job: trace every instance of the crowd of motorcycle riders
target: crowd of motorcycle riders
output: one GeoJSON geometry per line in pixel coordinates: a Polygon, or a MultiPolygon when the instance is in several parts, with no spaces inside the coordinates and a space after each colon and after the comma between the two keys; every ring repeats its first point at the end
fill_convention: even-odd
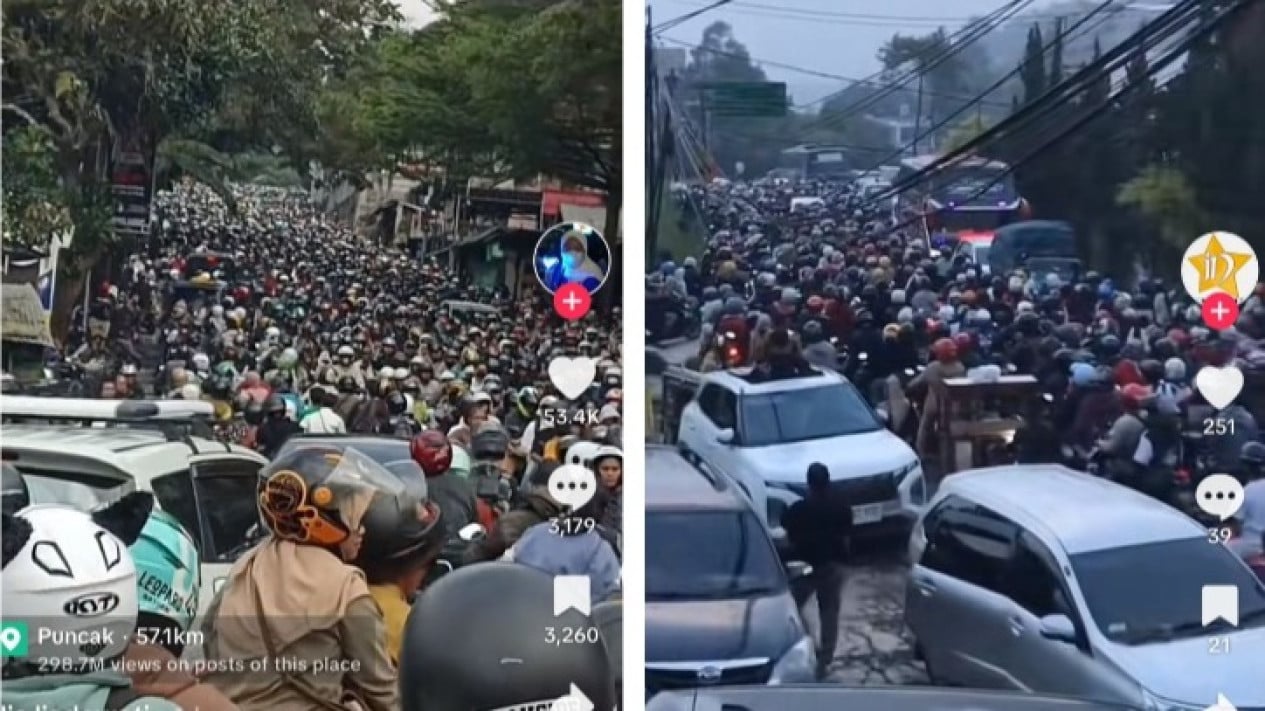
{"type": "Polygon", "coordinates": [[[575,683],[599,710],[614,708],[616,668],[600,643],[559,645],[546,638],[545,624],[554,624],[552,575],[589,575],[595,603],[619,600],[622,478],[619,309],[567,323],[552,314],[547,296],[512,300],[507,290],[470,287],[438,261],[392,248],[367,248],[342,227],[319,216],[302,196],[239,187],[235,211],[206,189],[187,185],[156,199],[153,232],[114,283],[102,284],[76,322],[69,349],[48,354],[46,369],[64,395],[209,401],[216,414],[205,435],[256,449],[272,461],[261,471],[258,498],[262,527],[208,604],[198,549],[188,531],[139,491],[91,513],[32,501],[20,472],[4,465],[3,593],[5,615],[57,633],[29,637],[26,657],[5,657],[3,701],[11,709],[449,709],[496,708],[561,696],[575,683]],[[588,392],[569,402],[551,391],[546,365],[558,355],[587,355],[599,361],[598,377],[588,392]],[[564,463],[590,467],[599,483],[595,497],[578,509],[563,505],[548,489],[549,474],[564,463]],[[342,433],[402,441],[408,459],[385,462],[360,440],[320,436],[342,433]],[[86,590],[102,599],[105,617],[71,614],[86,590]],[[282,447],[302,434],[318,435],[312,446],[282,447]]]}
{"type": "Polygon", "coordinates": [[[701,351],[686,364],[704,371],[754,363],[756,376],[791,377],[809,365],[842,371],[877,407],[898,399],[914,405],[905,421],[888,423],[913,444],[934,478],[939,456],[937,420],[946,395],[944,380],[972,373],[1034,375],[1044,397],[1004,453],[1012,462],[1055,462],[1093,471],[1185,509],[1199,480],[1212,473],[1233,473],[1249,486],[1230,544],[1265,578],[1265,447],[1259,423],[1265,413],[1265,285],[1258,285],[1233,328],[1217,332],[1203,325],[1200,308],[1179,286],[1144,277],[1131,289],[1091,270],[1079,274],[991,273],[955,249],[948,235],[914,238],[914,229],[872,210],[847,184],[716,183],[706,186],[675,186],[675,196],[685,212],[706,225],[710,236],[704,255],[677,264],[664,254],[647,280],[648,321],[667,331],[690,330],[677,320],[697,317],[701,351]],[[1246,373],[1248,385],[1234,402],[1217,411],[1192,385],[1199,368],[1234,363],[1246,373]],[[821,196],[822,202],[791,211],[792,196],[821,196]],[[1209,420],[1222,422],[1214,436],[1203,436],[1209,420]]]}

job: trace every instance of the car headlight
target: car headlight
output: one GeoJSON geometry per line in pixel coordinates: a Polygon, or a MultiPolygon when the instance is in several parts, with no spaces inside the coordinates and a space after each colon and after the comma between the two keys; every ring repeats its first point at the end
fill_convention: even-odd
{"type": "Polygon", "coordinates": [[[1202,711],[1207,707],[1203,704],[1192,704],[1174,701],[1157,696],[1144,689],[1142,691],[1144,703],[1144,709],[1147,711],[1202,711]]]}
{"type": "Polygon", "coordinates": [[[814,642],[811,637],[805,636],[788,650],[775,664],[769,679],[769,684],[809,683],[815,681],[816,663],[816,655],[814,642]]]}
{"type": "Polygon", "coordinates": [[[919,460],[916,458],[908,464],[891,472],[896,486],[900,486],[907,477],[919,467],[919,460]]]}

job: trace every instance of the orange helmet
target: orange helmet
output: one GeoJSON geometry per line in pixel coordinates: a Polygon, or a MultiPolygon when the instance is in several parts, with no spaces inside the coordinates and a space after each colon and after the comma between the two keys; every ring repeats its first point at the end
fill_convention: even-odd
{"type": "Polygon", "coordinates": [[[958,356],[958,347],[952,339],[948,338],[940,338],[933,343],[931,350],[934,357],[937,361],[944,362],[950,362],[956,360],[958,356]]]}
{"type": "Polygon", "coordinates": [[[825,304],[824,300],[821,296],[816,295],[809,297],[806,303],[807,310],[811,313],[819,313],[823,311],[825,304]]]}

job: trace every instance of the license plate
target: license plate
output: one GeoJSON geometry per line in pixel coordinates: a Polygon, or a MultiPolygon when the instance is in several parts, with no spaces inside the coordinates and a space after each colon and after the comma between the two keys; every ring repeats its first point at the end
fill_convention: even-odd
{"type": "Polygon", "coordinates": [[[880,521],[883,515],[883,504],[879,503],[852,507],[852,516],[854,524],[861,524],[874,523],[880,521]]]}

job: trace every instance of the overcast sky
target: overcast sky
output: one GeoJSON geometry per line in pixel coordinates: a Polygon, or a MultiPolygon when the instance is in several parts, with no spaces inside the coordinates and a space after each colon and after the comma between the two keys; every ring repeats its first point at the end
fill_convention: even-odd
{"type": "MultiPolygon", "coordinates": [[[[706,26],[720,19],[732,25],[735,37],[756,58],[859,79],[879,70],[876,52],[893,33],[925,34],[944,24],[950,31],[960,28],[969,18],[986,14],[1004,5],[1004,0],[885,0],[880,3],[864,0],[736,0],[664,32],[663,36],[697,45],[706,26]]],[[[786,82],[796,104],[810,103],[846,85],[841,82],[765,65],[765,73],[773,80],[786,82]]],[[[654,26],[711,4],[711,0],[650,0],[654,26]]],[[[1038,12],[1052,0],[1037,0],[1023,12],[1038,12]]],[[[667,47],[681,46],[666,42],[667,47]]]]}

